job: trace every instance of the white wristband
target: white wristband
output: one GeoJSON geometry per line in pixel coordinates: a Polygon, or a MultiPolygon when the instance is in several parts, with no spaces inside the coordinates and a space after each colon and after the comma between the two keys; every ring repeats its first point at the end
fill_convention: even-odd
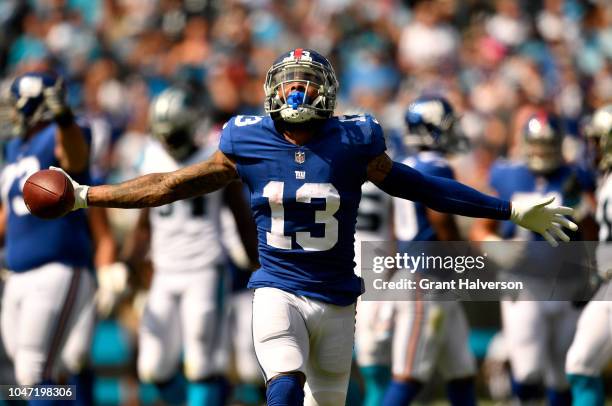
{"type": "Polygon", "coordinates": [[[85,185],[78,185],[75,189],[75,199],[74,210],[80,209],[89,207],[88,206],[87,197],[89,186],[85,185]]]}

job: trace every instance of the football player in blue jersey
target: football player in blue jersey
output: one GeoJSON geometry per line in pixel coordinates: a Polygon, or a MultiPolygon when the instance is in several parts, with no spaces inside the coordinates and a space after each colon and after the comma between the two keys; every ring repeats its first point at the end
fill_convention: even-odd
{"type": "MultiPolygon", "coordinates": [[[[515,300],[504,300],[501,304],[504,338],[508,348],[514,384],[513,389],[515,396],[522,402],[534,401],[543,396],[542,383],[548,388],[549,403],[553,405],[564,405],[572,402],[564,372],[565,357],[575,331],[579,310],[569,301],[533,301],[534,297],[551,285],[550,276],[537,279],[534,278],[515,300]]],[[[554,197],[562,204],[573,207],[589,207],[593,198],[594,183],[590,174],[576,166],[564,163],[561,151],[563,132],[559,118],[544,111],[540,111],[527,119],[523,132],[525,160],[516,162],[501,160],[494,164],[490,173],[490,185],[502,199],[510,199],[514,202],[546,197],[554,197]]],[[[525,256],[532,267],[539,263],[543,269],[554,269],[557,288],[569,291],[581,288],[586,276],[569,269],[565,272],[556,265],[555,258],[560,254],[541,248],[534,244],[525,245],[516,242],[507,246],[504,251],[516,258],[525,256]],[[512,246],[521,244],[524,253],[516,255],[512,246]]],[[[540,240],[540,236],[517,228],[510,222],[499,223],[493,220],[480,220],[475,224],[472,238],[479,241],[495,241],[502,240],[527,241],[540,240]]],[[[573,241],[588,237],[573,231],[570,235],[573,241]]],[[[511,268],[509,261],[500,257],[500,262],[511,268]]]]}
{"type": "Polygon", "coordinates": [[[599,225],[599,243],[596,253],[602,283],[594,299],[590,301],[581,313],[576,332],[566,360],[566,372],[571,385],[573,405],[605,405],[604,383],[600,375],[612,357],[612,291],[610,279],[612,278],[612,103],[597,109],[587,127],[587,136],[597,142],[597,158],[600,171],[600,177],[598,186],[596,219],[599,225]]]}
{"type": "Polygon", "coordinates": [[[1,328],[3,342],[14,364],[16,379],[19,384],[29,385],[55,382],[60,372],[76,373],[85,363],[93,325],[93,300],[95,285],[92,271],[92,246],[86,212],[73,212],[62,218],[51,220],[42,220],[29,213],[23,199],[22,188],[29,175],[50,165],[59,166],[76,178],[88,183],[89,132],[78,124],[64,98],[63,80],[53,74],[30,72],[16,78],[10,88],[11,103],[14,108],[15,136],[6,144],[4,152],[6,164],[1,175],[2,218],[5,231],[6,263],[10,271],[2,303],[1,328]]]}
{"type": "MultiPolygon", "coordinates": [[[[469,327],[461,304],[456,301],[432,301],[416,300],[393,302],[393,308],[392,381],[386,392],[382,404],[386,406],[409,405],[437,370],[447,382],[448,397],[452,405],[470,406],[476,404],[473,377],[476,371],[476,363],[468,344],[469,327]]],[[[409,105],[405,118],[407,132],[405,138],[406,148],[417,152],[402,161],[424,174],[454,179],[454,173],[445,156],[456,151],[461,144],[462,138],[456,130],[456,118],[453,108],[445,98],[438,96],[421,96],[409,105]]],[[[457,226],[452,215],[431,210],[421,203],[394,198],[394,229],[400,252],[410,252],[412,241],[456,241],[460,239],[457,226]]]]}
{"type": "Polygon", "coordinates": [[[551,207],[552,199],[515,203],[485,195],[455,181],[423,174],[387,157],[381,125],[370,115],[333,116],[338,86],[334,69],[327,59],[313,50],[298,48],[282,55],[274,62],[265,79],[265,116],[236,116],[223,129],[218,151],[209,159],[170,173],[154,173],[119,184],[90,187],[75,182],[75,209],[91,206],[130,208],[155,206],[211,192],[240,179],[248,186],[251,196],[251,206],[258,230],[260,267],[250,279],[249,287],[255,289],[253,307],[253,331],[256,353],[267,383],[267,399],[269,405],[338,405],[344,403],[350,371],[353,342],[355,301],[362,291],[362,280],[353,273],[355,222],[363,183],[368,179],[390,195],[422,202],[439,211],[511,221],[543,234],[553,244],[557,244],[555,238],[568,239],[561,227],[577,227],[562,215],[571,215],[571,208],[551,207]]]}

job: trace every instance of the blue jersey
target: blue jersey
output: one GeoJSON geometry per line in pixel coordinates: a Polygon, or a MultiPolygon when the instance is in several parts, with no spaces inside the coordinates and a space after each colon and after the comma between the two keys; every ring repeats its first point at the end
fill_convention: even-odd
{"type": "MultiPolygon", "coordinates": [[[[576,165],[563,165],[552,173],[545,176],[535,174],[527,167],[525,163],[500,160],[493,165],[490,172],[490,186],[496,191],[500,198],[508,200],[517,200],[535,197],[556,197],[554,204],[572,207],[578,206],[584,192],[593,192],[595,188],[595,182],[591,174],[576,165]]],[[[540,235],[524,229],[519,229],[511,221],[504,221],[501,226],[500,234],[504,238],[520,237],[521,239],[544,240],[540,235]],[[518,231],[530,234],[517,235],[518,231]]],[[[573,240],[578,239],[578,234],[567,232],[573,240]]]]}
{"type": "MultiPolygon", "coordinates": [[[[1,189],[2,203],[7,213],[6,240],[6,260],[9,270],[23,272],[50,262],[57,262],[76,267],[91,267],[92,245],[85,211],[75,211],[61,218],[52,220],[44,220],[31,215],[27,209],[23,200],[22,189],[26,179],[36,171],[59,165],[54,152],[56,144],[55,139],[55,125],[49,125],[26,140],[17,137],[8,142],[5,147],[5,164],[0,181],[1,189]]],[[[79,182],[84,183],[89,182],[88,173],[73,177],[79,182]]]]}
{"type": "MultiPolygon", "coordinates": [[[[399,243],[400,250],[404,251],[408,249],[408,245],[401,242],[420,241],[438,241],[436,231],[429,222],[427,215],[427,209],[424,204],[397,198],[394,198],[394,225],[395,235],[399,243]]],[[[429,151],[424,151],[404,159],[403,163],[425,174],[435,176],[454,179],[454,174],[452,169],[443,155],[437,152],[429,151]]]]}
{"type": "Polygon", "coordinates": [[[220,142],[220,150],[235,160],[240,176],[249,189],[251,206],[258,231],[258,243],[261,268],[251,276],[249,288],[273,287],[326,302],[342,305],[352,304],[362,291],[362,280],[353,273],[355,223],[361,194],[361,185],[366,180],[367,164],[374,157],[386,151],[381,126],[369,115],[335,117],[327,120],[320,126],[320,133],[303,147],[292,144],[277,131],[271,118],[258,116],[236,116],[224,126],[220,142]]]}

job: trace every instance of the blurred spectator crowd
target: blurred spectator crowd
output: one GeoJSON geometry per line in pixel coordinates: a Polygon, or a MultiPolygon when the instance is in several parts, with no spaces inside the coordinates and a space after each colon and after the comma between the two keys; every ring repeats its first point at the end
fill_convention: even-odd
{"type": "Polygon", "coordinates": [[[6,0],[0,3],[0,69],[5,88],[15,74],[35,68],[50,68],[67,77],[70,100],[84,116],[103,119],[113,143],[126,132],[146,133],[148,101],[171,83],[182,82],[200,89],[206,100],[206,109],[213,123],[222,123],[233,114],[261,114],[264,76],[275,56],[293,47],[314,48],[332,59],[341,83],[340,112],[355,110],[373,112],[386,128],[401,128],[404,109],[409,100],[424,92],[444,93],[463,117],[462,129],[476,143],[497,155],[512,154],[523,119],[535,108],[546,107],[563,116],[567,134],[580,137],[580,118],[612,97],[612,10],[604,0],[415,0],[287,0],[6,0]]]}

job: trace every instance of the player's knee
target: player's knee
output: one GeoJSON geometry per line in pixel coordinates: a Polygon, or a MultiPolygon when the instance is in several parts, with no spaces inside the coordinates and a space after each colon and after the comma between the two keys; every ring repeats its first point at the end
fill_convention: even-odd
{"type": "Polygon", "coordinates": [[[542,371],[535,369],[525,371],[520,371],[513,370],[514,375],[514,379],[515,379],[517,383],[522,384],[528,385],[540,383],[542,381],[543,377],[542,371]]]}
{"type": "Polygon", "coordinates": [[[17,354],[15,361],[15,379],[19,385],[33,385],[42,382],[43,378],[43,371],[45,367],[46,359],[42,354],[26,353],[21,352],[17,354]]]}
{"type": "Polygon", "coordinates": [[[252,361],[248,358],[253,358],[250,356],[244,355],[240,362],[238,363],[237,370],[238,368],[237,374],[241,382],[260,383],[262,378],[261,372],[257,363],[256,360],[252,361]]]}
{"type": "Polygon", "coordinates": [[[568,352],[566,357],[565,370],[568,374],[579,374],[592,375],[594,371],[593,362],[586,356],[584,351],[578,351],[580,350],[573,345],[568,352]]]}
{"type": "Polygon", "coordinates": [[[211,360],[205,361],[200,357],[190,357],[186,356],[184,362],[184,372],[185,376],[188,380],[193,382],[207,380],[214,372],[214,368],[213,368],[211,360]]]}
{"type": "Polygon", "coordinates": [[[305,375],[299,371],[295,371],[276,375],[267,382],[266,396],[267,404],[269,406],[298,406],[304,404],[304,391],[303,387],[305,382],[305,375]]]}
{"type": "MultiPolygon", "coordinates": [[[[186,378],[191,381],[199,381],[207,379],[215,374],[220,373],[222,369],[219,362],[211,357],[206,355],[206,351],[186,351],[184,359],[184,373],[186,378]]],[[[209,355],[213,351],[208,351],[209,355]]]]}
{"type": "Polygon", "coordinates": [[[77,374],[83,370],[86,366],[88,357],[87,353],[74,353],[72,354],[63,354],[62,359],[62,363],[64,368],[71,374],[77,374]]]}
{"type": "Polygon", "coordinates": [[[160,359],[157,359],[153,357],[144,357],[140,356],[138,362],[138,375],[140,380],[145,383],[156,383],[168,381],[176,373],[177,367],[172,363],[164,362],[160,359]]]}

